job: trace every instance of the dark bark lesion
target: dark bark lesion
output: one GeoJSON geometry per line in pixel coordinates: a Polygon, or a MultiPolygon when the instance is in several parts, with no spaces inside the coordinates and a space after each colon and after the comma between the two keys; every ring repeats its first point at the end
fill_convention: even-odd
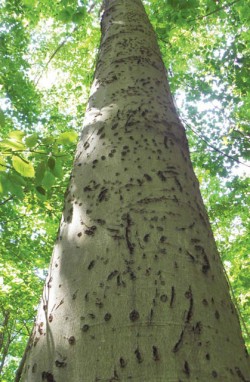
{"type": "Polygon", "coordinates": [[[175,297],[175,289],[173,285],[171,288],[171,295],[170,304],[170,308],[172,308],[174,303],[175,297]]]}
{"type": "Polygon", "coordinates": [[[239,367],[235,367],[235,370],[237,375],[241,381],[245,382],[249,382],[249,379],[246,379],[239,367]]]}
{"type": "Polygon", "coordinates": [[[127,246],[131,255],[132,254],[134,253],[134,245],[131,241],[130,237],[131,235],[131,231],[132,221],[130,216],[129,213],[126,216],[126,220],[125,235],[127,246]]]}
{"type": "Polygon", "coordinates": [[[172,350],[175,353],[177,353],[181,347],[183,343],[184,332],[184,328],[181,332],[180,336],[178,340],[174,346],[172,350]]]}
{"type": "Polygon", "coordinates": [[[42,373],[42,379],[43,381],[52,382],[56,382],[52,373],[44,371],[42,373]]]}
{"type": "Polygon", "coordinates": [[[98,201],[100,202],[105,201],[107,200],[107,196],[108,190],[107,188],[103,188],[99,194],[98,197],[98,201]]]}
{"type": "Polygon", "coordinates": [[[185,294],[185,296],[188,300],[189,298],[190,303],[188,311],[186,317],[185,322],[187,325],[190,321],[192,317],[193,313],[193,307],[194,303],[192,290],[190,285],[189,287],[189,289],[185,294]]]}
{"type": "Polygon", "coordinates": [[[142,363],[143,361],[143,359],[140,351],[139,348],[137,348],[134,353],[135,353],[136,359],[138,363],[142,363]]]}

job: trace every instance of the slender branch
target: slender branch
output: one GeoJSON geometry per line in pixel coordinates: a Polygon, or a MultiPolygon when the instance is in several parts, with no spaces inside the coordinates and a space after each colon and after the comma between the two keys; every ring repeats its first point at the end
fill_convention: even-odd
{"type": "Polygon", "coordinates": [[[250,168],[250,165],[248,165],[245,163],[240,161],[236,158],[232,156],[227,154],[213,145],[209,142],[208,138],[201,135],[193,128],[183,119],[182,119],[185,125],[192,131],[193,131],[196,136],[197,136],[207,144],[207,146],[211,147],[213,150],[223,155],[223,156],[228,158],[240,164],[250,168]]]}
{"type": "MultiPolygon", "coordinates": [[[[35,86],[37,86],[44,72],[48,67],[50,63],[55,56],[62,47],[66,44],[68,40],[72,35],[74,32],[78,30],[79,26],[78,24],[73,30],[71,34],[66,37],[57,47],[51,55],[48,60],[45,64],[45,65],[40,74],[36,77],[35,82],[35,86]]],[[[91,13],[91,12],[95,6],[95,3],[93,3],[88,10],[87,13],[91,13]]]]}
{"type": "Polygon", "coordinates": [[[68,40],[75,31],[80,27],[78,26],[76,26],[73,30],[71,34],[71,35],[69,35],[60,43],[52,54],[49,58],[41,72],[35,80],[35,86],[37,86],[44,72],[48,67],[50,63],[55,56],[62,47],[66,44],[68,40]]]}
{"type": "MultiPolygon", "coordinates": [[[[202,16],[199,16],[193,19],[186,21],[189,23],[195,22],[199,20],[204,19],[218,12],[219,12],[224,9],[229,7],[242,0],[235,0],[230,3],[224,5],[224,6],[217,8],[214,10],[202,16]]],[[[175,29],[179,27],[175,26],[174,27],[169,30],[171,31],[175,29]]]]}
{"type": "Polygon", "coordinates": [[[225,5],[214,10],[202,16],[200,16],[196,18],[189,20],[188,21],[188,22],[192,23],[191,22],[206,18],[212,15],[213,14],[218,12],[226,8],[230,7],[241,0],[235,0],[230,3],[226,4],[225,5]]]}
{"type": "Polygon", "coordinates": [[[4,201],[0,203],[0,205],[4,205],[5,204],[9,201],[15,198],[13,197],[15,196],[11,196],[5,200],[4,201]]]}

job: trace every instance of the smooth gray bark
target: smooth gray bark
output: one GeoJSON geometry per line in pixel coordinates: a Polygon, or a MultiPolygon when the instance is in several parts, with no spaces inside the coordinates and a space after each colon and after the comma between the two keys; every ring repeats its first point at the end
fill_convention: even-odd
{"type": "Polygon", "coordinates": [[[21,378],[21,382],[60,382],[131,381],[170,382],[193,381],[208,382],[216,380],[226,382],[248,381],[249,375],[249,364],[242,338],[237,314],[229,296],[229,290],[191,163],[184,129],[176,113],[170,93],[165,70],[153,31],[140,0],[106,0],[102,23],[102,37],[100,53],[82,135],[78,147],[71,180],[67,194],[60,230],[54,251],[41,305],[21,378]]]}

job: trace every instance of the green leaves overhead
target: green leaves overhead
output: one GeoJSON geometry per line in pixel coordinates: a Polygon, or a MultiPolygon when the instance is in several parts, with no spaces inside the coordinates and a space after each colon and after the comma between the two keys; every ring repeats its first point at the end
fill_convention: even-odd
{"type": "Polygon", "coordinates": [[[58,17],[59,20],[65,23],[72,22],[76,24],[80,24],[83,20],[86,14],[86,10],[85,7],[79,7],[76,9],[75,9],[72,7],[68,7],[59,12],[58,17]]]}

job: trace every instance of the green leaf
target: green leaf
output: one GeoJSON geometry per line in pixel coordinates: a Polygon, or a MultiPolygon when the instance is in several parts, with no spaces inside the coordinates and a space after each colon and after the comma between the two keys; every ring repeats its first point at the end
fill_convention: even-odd
{"type": "Polygon", "coordinates": [[[54,176],[50,171],[46,171],[44,175],[44,177],[42,181],[42,185],[47,189],[51,188],[55,181],[55,177],[54,176]]]}
{"type": "Polygon", "coordinates": [[[46,191],[43,187],[39,186],[37,186],[36,189],[38,193],[45,196],[46,195],[46,191]]]}
{"type": "Polygon", "coordinates": [[[35,180],[37,184],[41,184],[43,178],[45,173],[45,171],[47,167],[46,163],[43,161],[44,162],[40,162],[37,167],[35,173],[35,180]]]}
{"type": "Polygon", "coordinates": [[[6,165],[7,167],[6,158],[4,156],[0,155],[0,171],[6,171],[6,165]]]}
{"type": "Polygon", "coordinates": [[[26,6],[31,8],[35,6],[36,4],[36,0],[22,0],[23,4],[26,6]]]}
{"type": "Polygon", "coordinates": [[[81,7],[83,8],[79,8],[79,10],[75,13],[74,13],[72,17],[72,21],[77,24],[80,24],[83,20],[85,16],[86,12],[85,8],[81,7]]]}
{"type": "Polygon", "coordinates": [[[72,15],[74,11],[72,8],[67,8],[69,9],[65,9],[61,11],[58,15],[58,19],[61,21],[66,23],[71,21],[72,19],[72,15]]]}
{"type": "Polygon", "coordinates": [[[48,145],[52,144],[55,140],[55,138],[51,136],[52,137],[47,137],[42,140],[42,142],[44,145],[48,145]]]}
{"type": "Polygon", "coordinates": [[[9,174],[8,176],[11,182],[15,184],[18,184],[22,186],[26,186],[26,182],[25,179],[17,174],[9,174]]]}
{"type": "Polygon", "coordinates": [[[0,126],[2,126],[2,128],[5,124],[5,116],[4,112],[0,109],[0,126]]]}
{"type": "Polygon", "coordinates": [[[74,130],[70,130],[66,132],[60,134],[57,140],[59,144],[71,144],[76,142],[78,137],[78,135],[74,130]]]}
{"type": "Polygon", "coordinates": [[[17,172],[26,177],[34,177],[35,175],[34,167],[33,167],[32,163],[28,161],[21,157],[17,156],[13,156],[12,158],[12,162],[13,166],[17,172]]]}
{"type": "Polygon", "coordinates": [[[0,177],[0,193],[5,194],[9,194],[14,195],[20,199],[23,199],[25,195],[23,191],[22,186],[15,181],[13,177],[8,174],[4,174],[2,173],[0,177]]]}
{"type": "Polygon", "coordinates": [[[0,142],[0,147],[1,147],[5,148],[10,149],[13,151],[23,151],[27,148],[23,144],[15,140],[9,139],[5,139],[0,142]]]}
{"type": "Polygon", "coordinates": [[[15,141],[21,142],[23,138],[25,135],[25,133],[23,131],[19,130],[14,130],[12,131],[8,134],[9,136],[12,140],[17,140],[15,141]]]}
{"type": "Polygon", "coordinates": [[[55,168],[56,162],[55,158],[51,156],[50,156],[48,160],[48,167],[52,170],[55,168]]]}
{"type": "Polygon", "coordinates": [[[61,161],[59,160],[57,160],[55,166],[53,170],[51,170],[53,174],[56,178],[62,179],[64,174],[63,172],[62,165],[61,161]]]}
{"type": "Polygon", "coordinates": [[[17,198],[22,200],[25,196],[25,195],[22,188],[19,184],[12,183],[10,179],[8,186],[9,190],[11,194],[16,196],[17,198]]]}
{"type": "Polygon", "coordinates": [[[0,194],[4,194],[4,182],[5,178],[1,173],[0,175],[0,194]]]}
{"type": "Polygon", "coordinates": [[[37,144],[39,139],[39,135],[36,133],[33,134],[25,138],[25,143],[27,147],[32,148],[37,144]]]}

